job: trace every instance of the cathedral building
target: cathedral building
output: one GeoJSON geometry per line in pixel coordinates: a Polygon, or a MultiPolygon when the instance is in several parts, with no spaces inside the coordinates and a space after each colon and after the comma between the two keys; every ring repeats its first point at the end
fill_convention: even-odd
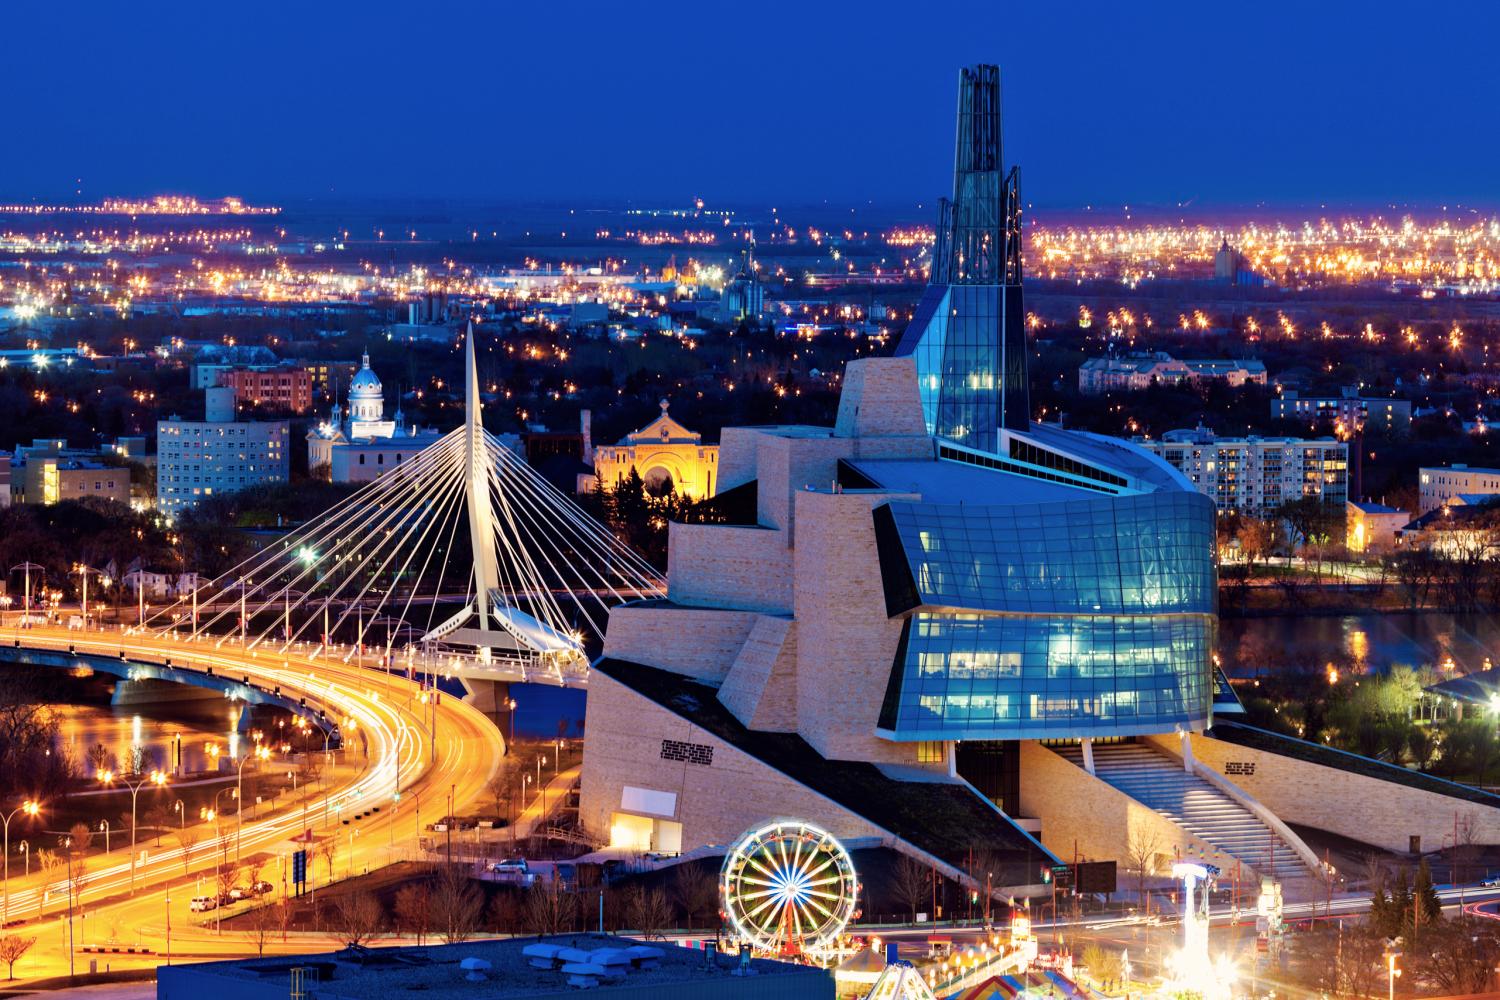
{"type": "Polygon", "coordinates": [[[307,434],[309,469],[336,483],[368,482],[399,466],[442,437],[437,430],[406,426],[399,402],[393,418],[386,419],[382,383],[371,367],[367,351],[359,370],[351,381],[348,397],[347,416],[336,401],[329,419],[319,424],[307,434]]]}

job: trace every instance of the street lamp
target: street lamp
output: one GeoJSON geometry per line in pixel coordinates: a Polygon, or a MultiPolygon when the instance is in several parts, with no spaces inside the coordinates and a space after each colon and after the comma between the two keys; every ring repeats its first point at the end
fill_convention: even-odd
{"type": "Polygon", "coordinates": [[[508,709],[509,737],[506,749],[506,754],[510,753],[514,745],[515,738],[514,733],[515,715],[515,711],[517,707],[517,701],[513,698],[508,698],[505,704],[508,709]]]}
{"type": "Polygon", "coordinates": [[[31,571],[35,569],[44,572],[46,567],[27,561],[11,567],[11,573],[19,570],[24,572],[24,588],[23,617],[28,617],[31,609],[31,571]]]}
{"type": "Polygon", "coordinates": [[[180,820],[180,830],[185,830],[185,810],[183,800],[179,799],[175,801],[174,810],[179,814],[180,820]]]}
{"type": "Polygon", "coordinates": [[[1402,974],[1402,970],[1397,967],[1397,961],[1403,954],[1394,948],[1389,948],[1385,955],[1388,971],[1388,1000],[1394,1000],[1394,982],[1402,974]]]}
{"type": "MultiPolygon", "coordinates": [[[[0,813],[0,818],[3,818],[4,832],[4,858],[3,917],[0,922],[8,922],[8,860],[9,856],[8,837],[10,820],[18,813],[34,818],[39,814],[40,806],[36,800],[26,800],[8,814],[0,813]]],[[[29,871],[29,853],[27,864],[29,871]]]]}
{"type": "MultiPolygon", "coordinates": [[[[143,785],[150,784],[163,788],[167,783],[167,775],[159,769],[153,769],[149,774],[141,776],[135,783],[122,779],[121,783],[131,791],[132,800],[131,821],[131,891],[133,894],[136,870],[136,837],[138,792],[143,785]]],[[[97,774],[98,780],[107,787],[114,779],[113,772],[101,769],[97,774]]]]}
{"type": "Polygon", "coordinates": [[[88,585],[90,573],[100,576],[104,586],[108,587],[108,578],[103,572],[93,568],[84,563],[80,562],[74,564],[72,571],[81,578],[81,614],[84,631],[88,629],[89,618],[88,609],[88,585]]]}

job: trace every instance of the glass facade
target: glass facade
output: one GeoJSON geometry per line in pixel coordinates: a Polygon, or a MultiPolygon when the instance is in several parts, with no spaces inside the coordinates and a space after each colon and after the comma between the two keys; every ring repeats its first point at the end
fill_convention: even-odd
{"type": "Polygon", "coordinates": [[[1018,172],[1004,170],[1001,151],[999,74],[993,65],[965,69],[960,77],[953,197],[942,201],[929,287],[897,349],[897,356],[914,356],[929,433],[978,449],[995,452],[1002,428],[1025,430],[1031,421],[1021,280],[1021,220],[1018,172]]]}
{"type": "Polygon", "coordinates": [[[998,612],[1139,614],[1168,612],[1214,614],[1217,591],[1214,572],[1215,506],[1200,495],[1184,492],[1156,493],[1045,504],[986,506],[892,503],[889,507],[921,606],[932,608],[998,612]]]}
{"type": "Polygon", "coordinates": [[[1186,492],[1158,493],[1032,505],[984,506],[895,503],[875,522],[889,553],[894,532],[905,566],[882,562],[883,575],[906,570],[911,578],[887,583],[887,594],[905,594],[908,613],[881,716],[883,734],[898,740],[1020,739],[1141,734],[1207,724],[1213,695],[1211,655],[1216,608],[1213,505],[1206,497],[1186,492]]]}

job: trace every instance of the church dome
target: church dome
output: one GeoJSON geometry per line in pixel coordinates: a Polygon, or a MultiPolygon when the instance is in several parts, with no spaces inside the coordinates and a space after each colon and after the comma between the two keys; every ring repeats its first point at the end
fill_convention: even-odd
{"type": "Polygon", "coordinates": [[[370,366],[369,355],[365,353],[362,360],[362,367],[351,380],[349,393],[351,400],[358,399],[382,399],[383,391],[382,384],[370,366]]]}

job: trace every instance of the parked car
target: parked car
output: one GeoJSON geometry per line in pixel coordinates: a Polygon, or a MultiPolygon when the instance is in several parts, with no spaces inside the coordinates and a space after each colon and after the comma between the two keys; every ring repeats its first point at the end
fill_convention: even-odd
{"type": "Polygon", "coordinates": [[[241,901],[249,898],[254,894],[251,888],[242,886],[234,886],[228,890],[227,895],[229,901],[241,901]]]}
{"type": "Polygon", "coordinates": [[[217,898],[212,896],[194,896],[190,902],[190,910],[193,912],[200,912],[209,911],[217,908],[219,904],[217,898]]]}
{"type": "Polygon", "coordinates": [[[254,883],[251,887],[252,892],[257,895],[263,895],[271,893],[275,890],[272,883],[265,880],[261,880],[254,883]]]}
{"type": "Polygon", "coordinates": [[[524,875],[529,874],[529,867],[527,861],[523,858],[510,858],[496,862],[490,867],[493,873],[499,875],[524,875]]]}

